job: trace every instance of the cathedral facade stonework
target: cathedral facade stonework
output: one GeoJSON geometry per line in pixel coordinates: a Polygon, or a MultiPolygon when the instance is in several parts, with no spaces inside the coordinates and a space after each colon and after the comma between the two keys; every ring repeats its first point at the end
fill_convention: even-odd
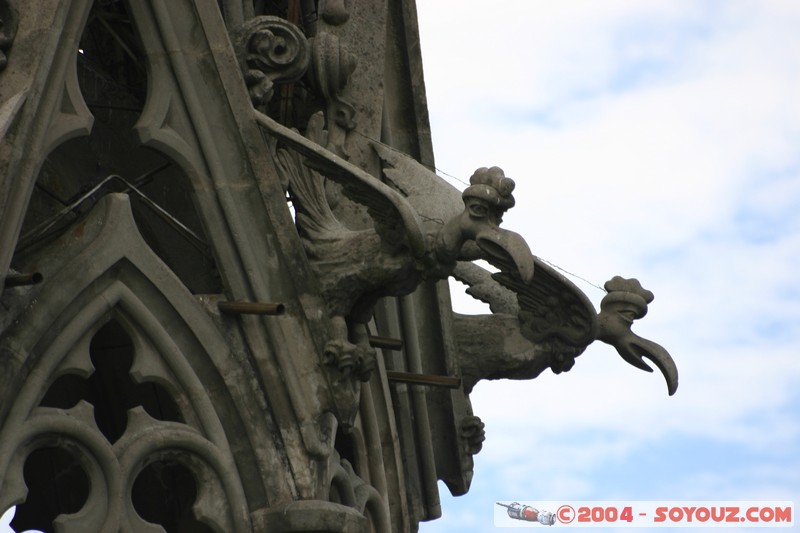
{"type": "Polygon", "coordinates": [[[16,505],[15,529],[46,531],[408,533],[440,515],[439,480],[455,495],[467,493],[485,432],[468,394],[481,379],[532,379],[547,369],[562,373],[595,339],[614,345],[627,362],[649,371],[644,355],[664,373],[670,394],[677,388],[677,369],[664,348],[631,332],[632,321],[643,316],[654,296],[635,280],[612,278],[599,313],[572,283],[534,256],[522,236],[501,225],[503,212],[514,208],[514,182],[497,167],[477,169],[462,192],[435,175],[414,0],[0,0],[0,389],[0,512],[16,505]],[[453,312],[447,280],[451,275],[468,285],[469,294],[490,304],[491,315],[463,316],[453,312]],[[480,258],[492,264],[492,273],[472,262],[480,258]]]}

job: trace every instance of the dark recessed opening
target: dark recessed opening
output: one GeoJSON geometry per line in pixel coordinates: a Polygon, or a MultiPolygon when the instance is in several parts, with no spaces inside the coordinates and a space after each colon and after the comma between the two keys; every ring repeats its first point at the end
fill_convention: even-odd
{"type": "Polygon", "coordinates": [[[133,342],[127,332],[117,321],[111,320],[96,333],[90,344],[90,358],[96,370],[87,380],[75,375],[65,375],[54,382],[41,401],[41,406],[67,409],[74,407],[81,399],[93,404],[96,424],[100,430],[111,443],[115,442],[124,434],[127,424],[127,411],[133,407],[142,406],[151,417],[159,420],[180,422],[184,421],[175,401],[167,390],[157,383],[149,382],[138,384],[131,379],[129,372],[135,355],[133,342]]]}
{"type": "Polygon", "coordinates": [[[82,508],[88,498],[90,485],[88,477],[82,467],[68,451],[54,446],[35,450],[28,456],[23,467],[24,479],[29,490],[25,502],[17,507],[16,514],[11,524],[15,531],[34,529],[49,533],[54,531],[53,520],[59,515],[76,513],[82,508]]]}
{"type": "Polygon", "coordinates": [[[198,521],[194,516],[192,509],[197,496],[197,483],[193,474],[187,467],[179,463],[170,461],[159,461],[149,465],[140,472],[135,481],[132,490],[132,501],[135,511],[146,521],[160,525],[169,533],[213,533],[212,529],[207,525],[198,521]]]}

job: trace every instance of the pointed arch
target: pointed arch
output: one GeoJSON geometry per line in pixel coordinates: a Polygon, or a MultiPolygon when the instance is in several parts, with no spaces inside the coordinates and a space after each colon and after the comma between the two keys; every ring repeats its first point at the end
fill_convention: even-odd
{"type": "MultiPolygon", "coordinates": [[[[213,319],[198,300],[185,289],[138,235],[127,196],[114,193],[101,199],[87,218],[45,250],[21,260],[44,274],[46,281],[28,294],[28,303],[0,339],[1,388],[13,401],[0,404],[0,480],[19,466],[20,450],[27,453],[38,446],[37,419],[60,417],[82,426],[68,431],[82,435],[94,424],[93,419],[74,414],[88,409],[84,402],[66,411],[39,406],[42,398],[57,379],[67,374],[89,377],[94,369],[87,350],[95,333],[111,319],[119,323],[132,340],[135,356],[129,373],[135,382],[154,382],[166,388],[173,397],[185,423],[154,420],[139,407],[128,411],[128,427],[118,443],[102,443],[102,436],[73,438],[84,457],[113,456],[121,464],[128,460],[123,450],[150,446],[155,454],[184,456],[199,479],[218,479],[199,493],[198,498],[227,501],[233,531],[248,527],[248,513],[294,495],[292,476],[283,463],[284,452],[267,401],[248,362],[232,352],[213,319]],[[141,442],[127,445],[137,424],[146,430],[139,431],[141,442]],[[23,443],[19,435],[30,434],[23,443]]],[[[118,470],[111,459],[84,459],[85,464],[104,464],[98,471],[118,470]]],[[[142,455],[137,466],[122,472],[124,476],[136,476],[150,459],[142,455]]],[[[0,498],[0,506],[13,503],[21,497],[18,489],[10,502],[0,498]]],[[[113,478],[93,484],[100,486],[116,483],[113,478]]],[[[206,518],[224,525],[219,516],[206,518]]],[[[128,491],[134,480],[128,479],[128,491]]]]}
{"type": "MultiPolygon", "coordinates": [[[[92,369],[82,352],[101,322],[112,318],[127,327],[142,354],[152,350],[154,363],[133,370],[142,373],[139,379],[161,379],[183,406],[187,425],[203,432],[215,424],[202,418],[191,379],[174,374],[187,360],[193,374],[214,399],[212,412],[221,425],[250,509],[266,508],[272,501],[318,497],[319,479],[312,475],[325,461],[331,446],[326,420],[332,413],[341,418],[357,408],[358,388],[332,381],[319,365],[329,324],[319,295],[309,290],[311,275],[272,162],[270,146],[252,117],[252,105],[215,0],[128,1],[127,6],[148,45],[144,60],[160,61],[158,88],[170,87],[169,96],[152,102],[163,106],[145,118],[150,128],[138,140],[176,160],[189,178],[199,218],[220,273],[220,293],[192,297],[148,249],[126,250],[128,235],[136,233],[128,220],[128,233],[101,229],[121,224],[122,217],[94,216],[109,207],[98,204],[93,215],[72,224],[64,239],[74,239],[74,246],[50,246],[38,252],[28,250],[15,256],[15,268],[38,267],[47,281],[29,292],[14,293],[13,317],[0,317],[5,330],[0,341],[0,391],[17,401],[0,404],[0,433],[23,416],[34,417],[38,398],[59,375],[90,376],[92,369]],[[221,318],[216,314],[216,299],[285,303],[286,317],[272,320],[253,317],[221,318]],[[154,347],[159,338],[157,325],[167,330],[177,349],[163,353],[154,347]],[[97,323],[79,312],[95,306],[97,323]],[[56,333],[73,334],[73,345],[56,333]]],[[[27,34],[37,30],[47,37],[41,60],[33,68],[39,75],[35,84],[21,83],[17,88],[11,117],[0,124],[0,131],[8,132],[0,149],[20,150],[1,171],[0,193],[11,187],[11,203],[0,196],[0,259],[0,276],[6,272],[45,152],[41,147],[69,139],[68,135],[47,136],[53,113],[76,116],[86,108],[78,101],[58,99],[69,85],[44,74],[62,72],[73,58],[92,0],[49,0],[53,16],[32,26],[30,19],[19,22],[27,34]]]]}
{"type": "Polygon", "coordinates": [[[13,100],[20,103],[1,119],[0,130],[5,133],[0,140],[0,149],[11,154],[5,167],[0,167],[0,246],[0,273],[7,271],[39,169],[46,155],[57,145],[71,138],[89,133],[94,120],[80,93],[75,65],[79,39],[93,0],[70,0],[56,3],[50,8],[22,10],[19,26],[38,33],[44,37],[16,43],[16,51],[23,57],[36,58],[36,63],[23,70],[27,73],[4,81],[4,89],[16,94],[13,100]]]}

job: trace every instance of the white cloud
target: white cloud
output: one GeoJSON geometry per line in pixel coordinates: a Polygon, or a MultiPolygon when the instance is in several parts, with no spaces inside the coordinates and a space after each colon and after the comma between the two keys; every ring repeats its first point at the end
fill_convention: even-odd
{"type": "MultiPolygon", "coordinates": [[[[681,456],[665,457],[674,463],[673,497],[724,498],[739,495],[750,485],[749,497],[792,499],[800,493],[800,483],[784,476],[775,461],[800,451],[800,417],[796,391],[800,389],[800,283],[796,274],[800,255],[800,82],[800,4],[790,1],[659,1],[549,2],[525,0],[486,3],[439,1],[418,3],[437,167],[464,180],[477,166],[498,165],[517,181],[517,205],[505,218],[504,225],[524,235],[535,253],[598,284],[616,274],[637,277],[657,295],[647,317],[633,327],[636,332],[668,347],[678,363],[682,382],[675,397],[667,399],[662,378],[631,369],[609,348],[591,346],[568,375],[554,376],[548,372],[528,383],[479,384],[472,396],[476,413],[487,422],[487,438],[473,485],[485,499],[489,490],[522,489],[536,471],[538,484],[573,498],[601,492],[607,484],[590,465],[626,460],[653,446],[694,442],[728,451],[746,464],[729,464],[724,453],[714,465],[683,471],[681,456]]],[[[577,282],[598,305],[601,292],[577,282]]],[[[626,497],[623,486],[614,486],[615,496],[626,497]]],[[[461,289],[453,291],[458,306],[461,289]]]]}
{"type": "MultiPolygon", "coordinates": [[[[604,242],[633,231],[627,243],[646,238],[659,243],[680,243],[691,230],[724,217],[748,172],[781,169],[798,159],[794,149],[800,109],[796,99],[800,60],[787,54],[778,62],[775,46],[800,47],[800,34],[786,30],[781,39],[771,27],[756,25],[764,16],[723,23],[720,30],[711,23],[731,19],[739,10],[728,7],[702,23],[695,21],[697,8],[684,12],[688,3],[613,3],[566,3],[496,2],[497,17],[485,17],[485,10],[436,7],[432,12],[460,18],[478,14],[483,20],[450,25],[470,32],[463,47],[457,33],[441,32],[441,42],[459,53],[442,55],[447,62],[426,71],[438,166],[464,179],[478,166],[497,163],[519,181],[520,208],[507,216],[510,224],[532,217],[549,231],[556,224],[561,233],[580,235],[586,221],[601,217],[590,239],[604,242]],[[637,30],[630,39],[644,40],[645,54],[664,56],[656,38],[670,31],[658,31],[672,22],[699,26],[704,39],[694,38],[695,45],[678,47],[678,64],[651,74],[649,84],[619,92],[607,83],[629,61],[631,53],[615,44],[619,32],[637,30]],[[493,19],[501,21],[505,29],[498,37],[490,37],[493,19]],[[540,56],[570,72],[563,76],[558,67],[540,64],[540,56]],[[535,118],[543,106],[546,110],[544,123],[535,118]],[[642,222],[633,227],[621,227],[633,220],[642,222]],[[596,91],[585,85],[602,84],[596,91]],[[553,4],[573,7],[553,9],[553,4]],[[530,85],[533,78],[542,88],[530,85]]],[[[437,40],[423,40],[423,54],[436,55],[437,40]]],[[[664,50],[673,50],[676,39],[669,35],[664,50]]]]}

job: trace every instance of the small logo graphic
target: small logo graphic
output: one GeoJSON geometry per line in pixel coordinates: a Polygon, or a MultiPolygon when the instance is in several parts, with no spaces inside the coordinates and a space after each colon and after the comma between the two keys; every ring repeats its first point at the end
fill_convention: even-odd
{"type": "Polygon", "coordinates": [[[716,527],[720,528],[791,527],[795,525],[794,512],[794,503],[789,501],[572,501],[518,500],[497,503],[493,510],[495,527],[538,528],[536,524],[566,527],[648,528],[665,527],[669,528],[682,527],[716,527]]]}
{"type": "Polygon", "coordinates": [[[568,524],[574,521],[576,513],[573,507],[569,505],[563,505],[558,508],[556,513],[558,518],[560,522],[564,524],[568,524]]]}
{"type": "Polygon", "coordinates": [[[496,504],[506,508],[508,516],[514,519],[530,522],[537,522],[543,525],[553,525],[557,519],[553,512],[545,511],[541,511],[533,507],[514,502],[510,504],[507,504],[496,502],[496,504]]]}

